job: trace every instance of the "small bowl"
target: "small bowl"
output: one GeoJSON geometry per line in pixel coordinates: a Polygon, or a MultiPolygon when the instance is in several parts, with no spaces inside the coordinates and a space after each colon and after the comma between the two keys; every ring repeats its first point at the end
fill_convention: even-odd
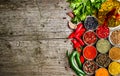
{"type": "Polygon", "coordinates": [[[83,65],[83,70],[86,74],[91,76],[91,75],[95,74],[95,72],[98,68],[98,67],[95,61],[86,61],[83,65]],[[88,73],[85,69],[89,67],[90,66],[91,66],[92,66],[92,69],[94,65],[94,71],[90,73],[88,73]],[[89,66],[88,66],[87,67],[87,63],[90,63],[88,64],[89,66]],[[91,65],[90,64],[91,62],[91,65]]]}
{"type": "MultiPolygon", "coordinates": [[[[108,26],[108,33],[106,37],[101,37],[99,36],[97,31],[99,27],[102,27],[104,25],[99,25],[96,29],[96,34],[98,38],[104,38],[104,39],[108,38],[109,34],[110,34],[110,30],[108,26]]],[[[102,30],[101,32],[103,32],[102,30]]],[[[106,29],[107,29],[107,28],[106,27],[106,29]]]]}
{"type": "MultiPolygon", "coordinates": [[[[95,71],[95,75],[100,69],[101,71],[101,68],[103,68],[102,71],[103,69],[107,71],[105,72],[109,75],[107,76],[111,76],[106,68],[102,67],[98,69],[95,71]]],[[[102,74],[104,74],[103,72],[102,74]]],[[[101,74],[101,76],[102,76],[102,75],[101,74]]]]}
{"type": "Polygon", "coordinates": [[[112,60],[109,58],[108,54],[98,54],[96,58],[95,61],[97,65],[100,67],[105,67],[105,68],[108,67],[112,60]],[[101,64],[101,61],[104,62],[104,64],[101,64]],[[105,57],[104,59],[106,60],[100,60],[103,59],[103,57],[105,57]],[[106,59],[105,58],[106,58],[106,59]]]}
{"type": "MultiPolygon", "coordinates": [[[[94,16],[87,16],[84,22],[84,25],[87,30],[96,30],[96,29],[98,25],[98,19],[94,16]],[[88,19],[89,18],[94,18],[96,20],[96,25],[95,27],[89,26],[89,29],[86,24],[86,23],[88,19]]],[[[92,21],[92,26],[93,24],[94,23],[95,23],[94,21],[93,23],[92,21]]],[[[89,24],[90,26],[90,23],[89,24]]]]}
{"type": "Polygon", "coordinates": [[[102,38],[98,40],[96,44],[96,48],[99,53],[104,54],[108,52],[110,50],[111,46],[110,42],[106,39],[102,39],[102,38]],[[104,41],[105,43],[103,46],[104,41]],[[106,43],[107,43],[107,44],[106,45],[106,43]]]}
{"type": "MultiPolygon", "coordinates": [[[[113,59],[110,55],[111,49],[115,47],[112,47],[109,51],[109,57],[112,61],[119,62],[120,64],[120,59],[113,59]]],[[[114,48],[120,48],[118,47],[114,46],[116,47],[114,48]]],[[[111,50],[114,51],[116,50],[111,50]]]]}
{"type": "MultiPolygon", "coordinates": [[[[83,40],[86,45],[94,45],[95,44],[97,40],[97,36],[95,32],[92,30],[88,30],[90,31],[86,31],[83,36],[83,40]],[[91,33],[95,35],[95,41],[93,43],[93,41],[90,43],[86,42],[85,37],[86,33],[88,33],[89,32],[93,32],[91,33]]],[[[89,38],[89,39],[93,37],[91,36],[87,38],[89,38]]],[[[93,40],[93,39],[92,38],[92,40],[93,40]]]]}
{"type": "Polygon", "coordinates": [[[114,44],[111,39],[111,35],[113,31],[118,30],[120,30],[120,24],[119,26],[112,28],[110,28],[110,33],[108,39],[112,45],[119,47],[120,47],[120,44],[114,44]]]}
{"type": "MultiPolygon", "coordinates": [[[[93,46],[90,45],[86,46],[83,50],[83,55],[85,59],[90,60],[94,60],[96,58],[97,54],[97,49],[93,46]],[[94,48],[95,52],[94,50],[95,54],[96,55],[91,58],[87,58],[85,55],[85,51],[88,47],[89,49],[91,46],[93,51],[94,48]]],[[[93,53],[91,50],[91,56],[93,53]]],[[[88,54],[90,54],[89,52],[88,54]]]]}

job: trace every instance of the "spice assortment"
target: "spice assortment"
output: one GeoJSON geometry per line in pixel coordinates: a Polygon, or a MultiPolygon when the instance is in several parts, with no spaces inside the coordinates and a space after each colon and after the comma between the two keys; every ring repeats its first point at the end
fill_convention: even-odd
{"type": "MultiPolygon", "coordinates": [[[[70,1],[70,6],[71,6],[73,10],[74,11],[68,14],[70,16],[71,13],[72,17],[72,21],[73,22],[69,21],[69,26],[73,31],[68,37],[69,40],[70,38],[74,49],[70,54],[67,50],[67,55],[71,69],[75,72],[77,76],[107,76],[114,75],[118,76],[120,73],[120,28],[119,28],[116,30],[111,30],[109,27],[110,24],[109,23],[110,18],[116,13],[116,8],[114,7],[108,12],[107,12],[103,18],[104,22],[103,20],[102,25],[99,21],[99,18],[95,15],[93,15],[93,13],[88,13],[86,14],[80,11],[84,4],[86,11],[90,11],[85,7],[87,7],[86,2],[91,5],[97,2],[101,2],[100,4],[96,6],[98,10],[101,8],[101,4],[107,1],[105,0],[68,0],[69,3],[70,1]],[[80,16],[80,12],[81,14],[81,15],[85,14],[84,16],[80,16]],[[80,3],[82,4],[79,4],[80,3]],[[80,17],[82,18],[79,18],[80,17]]],[[[94,13],[98,13],[99,11],[91,9],[91,11],[95,11],[94,13]]]]}

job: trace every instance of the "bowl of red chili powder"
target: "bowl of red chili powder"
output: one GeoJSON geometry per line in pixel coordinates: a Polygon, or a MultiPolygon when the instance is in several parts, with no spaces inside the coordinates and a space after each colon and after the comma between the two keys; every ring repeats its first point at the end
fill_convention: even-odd
{"type": "Polygon", "coordinates": [[[97,51],[95,47],[90,45],[86,46],[83,50],[83,56],[88,60],[93,60],[97,55],[97,51]]]}

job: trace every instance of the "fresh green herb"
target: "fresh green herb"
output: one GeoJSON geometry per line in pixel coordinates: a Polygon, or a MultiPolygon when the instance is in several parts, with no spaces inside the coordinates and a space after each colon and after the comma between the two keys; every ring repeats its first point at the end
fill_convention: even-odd
{"type": "Polygon", "coordinates": [[[74,23],[77,23],[81,21],[84,21],[86,17],[86,16],[91,15],[98,11],[98,9],[100,9],[102,3],[106,1],[107,0],[68,0],[66,1],[70,3],[70,9],[71,7],[75,16],[74,19],[73,17],[71,21],[74,23]]]}

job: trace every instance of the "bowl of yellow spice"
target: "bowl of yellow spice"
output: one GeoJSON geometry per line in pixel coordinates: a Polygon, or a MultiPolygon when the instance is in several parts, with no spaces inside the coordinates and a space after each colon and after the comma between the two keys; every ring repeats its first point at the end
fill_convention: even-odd
{"type": "Polygon", "coordinates": [[[99,22],[101,25],[104,21],[106,17],[106,14],[113,9],[116,9],[114,13],[110,19],[108,20],[108,24],[109,28],[113,28],[120,25],[120,2],[116,0],[106,0],[101,6],[101,7],[98,12],[97,17],[99,21],[99,22]]]}
{"type": "Polygon", "coordinates": [[[112,62],[112,64],[111,62],[108,68],[109,73],[113,76],[120,76],[120,63],[116,62],[112,62]]]}
{"type": "Polygon", "coordinates": [[[120,47],[112,47],[109,51],[109,58],[110,58],[114,61],[120,62],[120,47]]]}

